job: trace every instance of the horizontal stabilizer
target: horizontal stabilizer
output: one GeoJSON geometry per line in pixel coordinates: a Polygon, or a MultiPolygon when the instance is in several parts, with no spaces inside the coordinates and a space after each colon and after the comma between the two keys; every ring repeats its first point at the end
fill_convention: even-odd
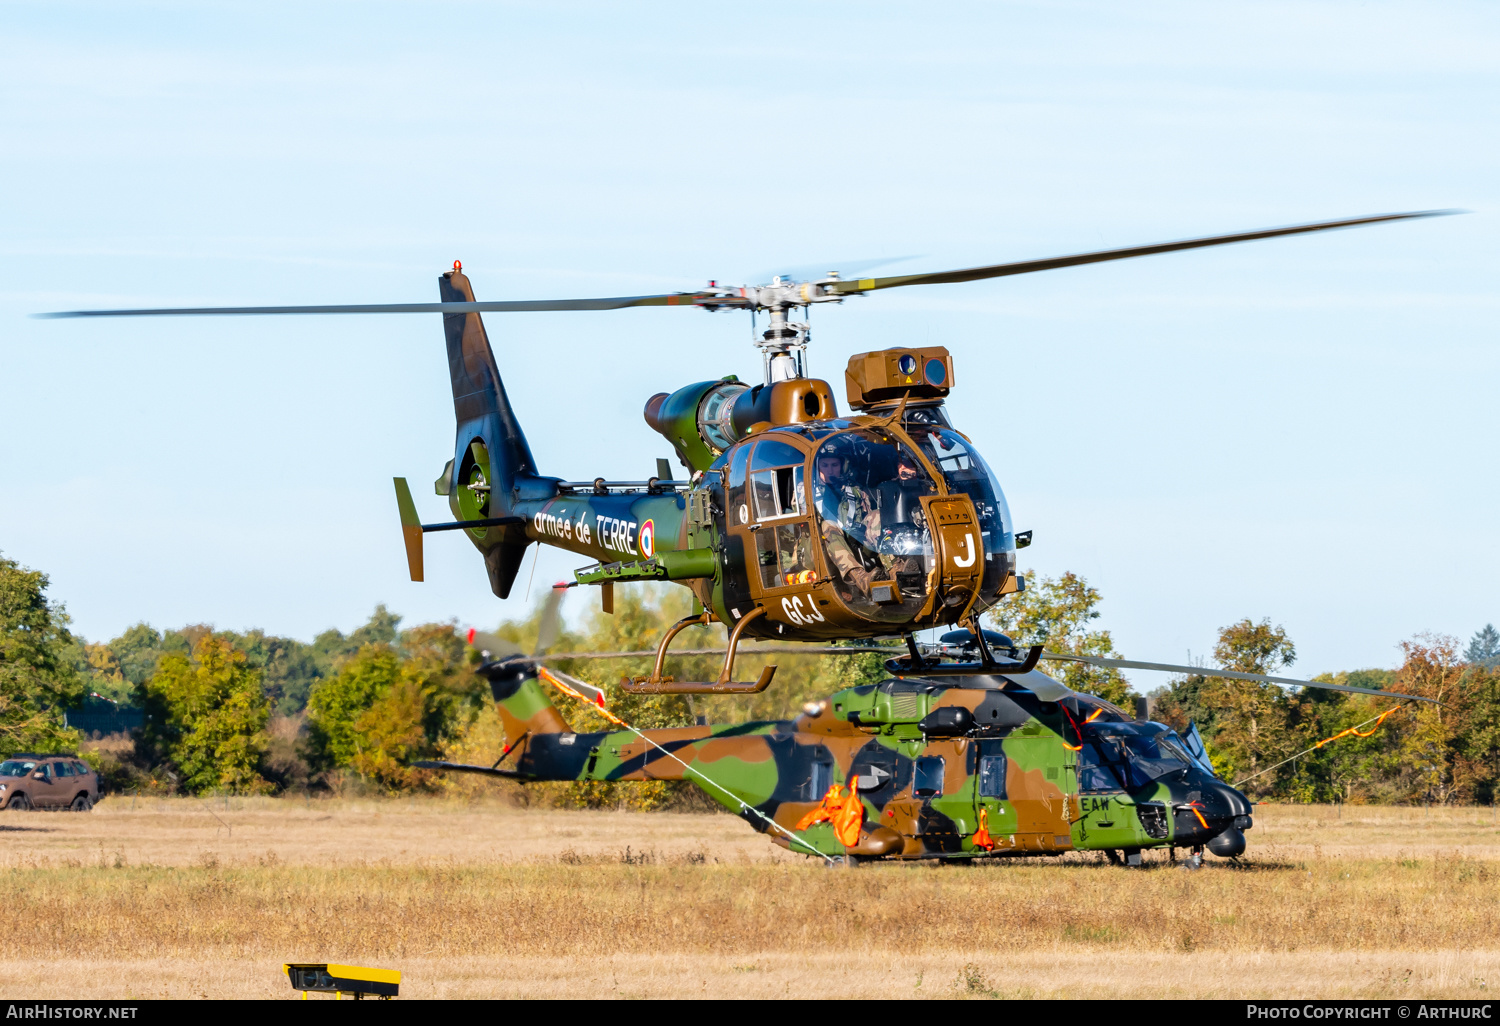
{"type": "Polygon", "coordinates": [[[412,582],[422,582],[424,579],[422,527],[406,478],[396,477],[394,481],[410,576],[412,582]]]}

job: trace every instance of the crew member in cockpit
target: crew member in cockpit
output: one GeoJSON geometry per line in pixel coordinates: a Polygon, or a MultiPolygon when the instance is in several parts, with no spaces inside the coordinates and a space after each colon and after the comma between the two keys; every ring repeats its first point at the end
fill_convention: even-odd
{"type": "Polygon", "coordinates": [[[869,540],[880,537],[880,515],[875,494],[852,480],[846,457],[830,444],[822,447],[816,457],[813,501],[821,522],[821,530],[829,559],[841,577],[867,595],[870,589],[871,575],[854,551],[849,541],[869,549],[869,540]]]}
{"type": "MultiPolygon", "coordinates": [[[[921,539],[926,535],[926,517],[920,498],[934,492],[931,480],[920,468],[915,457],[904,449],[896,456],[896,479],[880,483],[879,489],[880,513],[883,527],[880,550],[884,553],[901,556],[921,555],[921,539]]],[[[901,570],[920,569],[903,565],[901,570]]]]}

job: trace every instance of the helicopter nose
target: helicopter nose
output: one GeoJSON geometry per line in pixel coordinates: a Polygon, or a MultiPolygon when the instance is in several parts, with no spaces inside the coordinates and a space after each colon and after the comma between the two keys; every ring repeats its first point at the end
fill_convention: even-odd
{"type": "Polygon", "coordinates": [[[1210,850],[1227,858],[1243,853],[1245,842],[1243,831],[1251,829],[1250,803],[1242,793],[1220,781],[1200,782],[1175,802],[1175,836],[1181,844],[1207,844],[1210,850]]]}
{"type": "Polygon", "coordinates": [[[1205,799],[1210,799],[1210,794],[1215,808],[1215,815],[1233,819],[1251,816],[1251,807],[1249,801],[1243,794],[1226,783],[1216,781],[1203,789],[1205,799]]]}

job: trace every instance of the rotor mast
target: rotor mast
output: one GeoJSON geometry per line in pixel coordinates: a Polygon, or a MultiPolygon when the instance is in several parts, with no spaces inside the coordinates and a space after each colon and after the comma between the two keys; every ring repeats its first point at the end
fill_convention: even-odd
{"type": "Polygon", "coordinates": [[[828,272],[826,277],[816,282],[794,282],[777,275],[769,286],[743,289],[744,297],[752,310],[765,311],[769,318],[768,326],[755,340],[755,345],[761,351],[765,384],[806,377],[806,350],[810,337],[810,323],[806,316],[800,321],[794,321],[788,314],[799,307],[805,311],[811,304],[819,302],[842,302],[843,295],[826,292],[824,286],[841,280],[837,272],[828,272]]]}

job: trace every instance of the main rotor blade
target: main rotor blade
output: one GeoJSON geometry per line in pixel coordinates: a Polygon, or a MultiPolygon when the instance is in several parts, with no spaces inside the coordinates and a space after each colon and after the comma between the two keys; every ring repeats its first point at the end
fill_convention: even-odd
{"type": "Polygon", "coordinates": [[[743,298],[709,293],[673,293],[657,295],[613,298],[524,301],[499,301],[289,306],[218,307],[93,310],[52,312],[33,315],[43,319],[156,316],[316,314],[437,313],[583,311],[606,310],[645,306],[744,305],[743,298]]]}
{"type": "Polygon", "coordinates": [[[1152,670],[1206,677],[1214,677],[1321,689],[1438,703],[1433,699],[1401,693],[1365,688],[1202,667],[1134,661],[1048,652],[1044,652],[1042,658],[1046,660],[1079,662],[1107,668],[1152,670]]]}
{"type": "Polygon", "coordinates": [[[467,643],[482,652],[486,652],[496,658],[507,658],[521,655],[523,651],[519,645],[510,640],[491,633],[471,629],[467,632],[466,639],[467,643]]]}
{"type": "Polygon", "coordinates": [[[1164,253],[1387,222],[1449,215],[1463,212],[1458,210],[1433,210],[1376,215],[1365,217],[1276,228],[1118,249],[948,271],[856,280],[824,286],[826,291],[835,294],[853,294],[899,286],[956,283],[1164,253]]]}

